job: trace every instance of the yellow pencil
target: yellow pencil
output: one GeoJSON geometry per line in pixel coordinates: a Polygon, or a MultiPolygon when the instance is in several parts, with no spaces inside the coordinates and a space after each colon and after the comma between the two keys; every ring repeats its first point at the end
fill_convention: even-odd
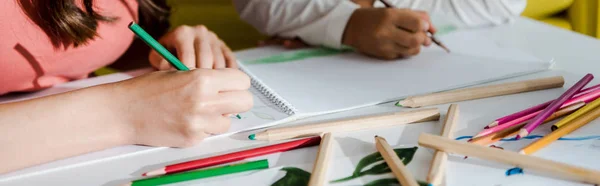
{"type": "Polygon", "coordinates": [[[382,156],[388,166],[389,166],[396,178],[402,186],[420,186],[416,180],[408,170],[404,164],[384,138],[375,135],[376,147],[377,149],[382,156]]]}
{"type": "MultiPolygon", "coordinates": [[[[504,138],[517,135],[519,131],[528,121],[526,121],[521,123],[505,129],[491,134],[474,138],[468,142],[475,144],[488,145],[497,142],[504,138]]],[[[560,117],[571,113],[584,106],[585,106],[585,102],[579,102],[577,103],[559,110],[546,119],[541,125],[543,125],[555,119],[560,117]]]]}
{"type": "Polygon", "coordinates": [[[536,141],[530,144],[524,148],[519,152],[522,154],[531,154],[535,152],[548,145],[554,141],[558,140],[559,138],[568,134],[585,125],[595,119],[600,117],[600,107],[596,107],[596,108],[588,112],[566,124],[551,133],[536,141]]]}
{"type": "MultiPolygon", "coordinates": [[[[428,176],[426,181],[432,185],[440,185],[444,176],[448,155],[445,152],[436,150],[433,157],[428,176]]],[[[442,137],[444,137],[452,139],[453,137],[452,132],[454,127],[457,122],[459,115],[459,108],[457,104],[451,104],[448,109],[447,114],[442,131],[442,137]]]]}
{"type": "Polygon", "coordinates": [[[321,142],[317,156],[317,160],[315,162],[309,181],[308,186],[321,186],[325,185],[325,181],[327,177],[328,165],[332,155],[332,146],[333,146],[331,133],[325,133],[322,138],[321,142]]]}
{"type": "Polygon", "coordinates": [[[600,99],[596,99],[596,100],[588,104],[582,108],[571,114],[566,117],[553,125],[551,128],[553,131],[563,126],[584,114],[599,106],[600,106],[600,99]]]}

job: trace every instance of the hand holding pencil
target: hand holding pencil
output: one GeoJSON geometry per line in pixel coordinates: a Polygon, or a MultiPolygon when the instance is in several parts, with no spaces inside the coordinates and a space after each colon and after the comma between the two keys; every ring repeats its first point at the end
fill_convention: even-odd
{"type": "Polygon", "coordinates": [[[353,47],[360,52],[370,56],[385,59],[393,59],[413,56],[419,54],[422,46],[428,46],[439,41],[430,39],[429,33],[435,33],[435,28],[432,24],[427,13],[408,9],[384,8],[361,8],[355,10],[348,21],[342,37],[342,44],[353,47]]]}
{"type": "MultiPolygon", "coordinates": [[[[161,71],[149,73],[132,79],[115,83],[111,92],[106,92],[114,102],[123,103],[118,105],[107,103],[106,106],[111,114],[105,117],[115,118],[111,123],[117,125],[123,132],[114,132],[121,139],[127,140],[121,144],[139,144],[153,146],[188,147],[199,142],[209,135],[227,132],[231,121],[226,115],[245,112],[252,107],[253,99],[248,90],[250,86],[250,78],[244,73],[236,69],[200,69],[190,70],[165,48],[135,23],[131,23],[129,27],[136,35],[164,57],[171,64],[180,71],[161,71]]],[[[99,113],[98,116],[106,116],[99,113]]]]}

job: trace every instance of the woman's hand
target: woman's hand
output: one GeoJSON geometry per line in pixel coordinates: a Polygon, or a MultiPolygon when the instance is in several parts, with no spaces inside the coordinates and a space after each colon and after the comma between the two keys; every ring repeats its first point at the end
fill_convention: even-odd
{"type": "MultiPolygon", "coordinates": [[[[223,41],[219,39],[217,35],[202,25],[196,26],[179,26],[162,37],[159,42],[176,55],[181,62],[185,64],[188,68],[193,69],[199,68],[208,69],[237,68],[236,60],[234,55],[227,45],[223,41]]],[[[156,51],[152,50],[149,55],[149,59],[152,66],[159,70],[175,69],[162,57],[156,51]]]]}
{"type": "Polygon", "coordinates": [[[114,84],[114,101],[118,107],[114,111],[117,116],[124,119],[122,123],[126,126],[130,143],[154,146],[189,147],[197,143],[207,136],[227,132],[230,126],[230,115],[247,111],[253,106],[253,99],[251,93],[247,90],[250,86],[250,79],[246,74],[236,69],[218,69],[214,70],[202,69],[197,69],[189,71],[160,71],[151,73],[125,81],[114,84]]]}
{"type": "Polygon", "coordinates": [[[387,59],[392,59],[416,55],[420,52],[421,46],[429,46],[432,42],[428,36],[427,32],[435,33],[435,29],[431,23],[429,16],[424,12],[406,9],[384,8],[361,8],[354,11],[348,22],[343,36],[342,43],[352,47],[365,54],[376,57],[387,59]]]}

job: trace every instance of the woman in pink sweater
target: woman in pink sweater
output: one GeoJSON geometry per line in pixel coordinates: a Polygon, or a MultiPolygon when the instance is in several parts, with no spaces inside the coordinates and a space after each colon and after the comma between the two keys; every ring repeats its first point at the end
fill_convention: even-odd
{"type": "MultiPolygon", "coordinates": [[[[236,69],[235,58],[227,46],[213,33],[203,26],[181,26],[167,33],[153,32],[160,42],[175,53],[184,64],[194,70],[183,72],[175,71],[155,52],[134,57],[142,59],[148,58],[153,67],[162,70],[124,81],[87,88],[61,94],[25,101],[0,104],[0,173],[7,172],[58,159],[121,145],[136,144],[181,147],[191,146],[209,135],[227,131],[229,124],[228,114],[244,112],[252,107],[252,97],[247,90],[250,85],[248,77],[236,69]]],[[[164,1],[156,0],[2,0],[0,7],[0,95],[12,92],[26,92],[40,90],[54,85],[87,77],[91,71],[115,62],[127,51],[134,40],[134,35],[126,26],[132,21],[138,22],[148,30],[154,30],[168,19],[169,10],[164,1]]]]}

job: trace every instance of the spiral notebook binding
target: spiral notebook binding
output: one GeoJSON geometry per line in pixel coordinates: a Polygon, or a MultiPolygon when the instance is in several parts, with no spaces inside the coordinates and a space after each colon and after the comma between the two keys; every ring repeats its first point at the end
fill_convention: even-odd
{"type": "Polygon", "coordinates": [[[289,115],[294,115],[297,111],[295,107],[294,107],[288,102],[268,87],[261,81],[259,80],[253,75],[242,68],[240,68],[243,72],[247,74],[251,79],[251,85],[267,98],[273,104],[279,108],[283,112],[289,115]]]}

